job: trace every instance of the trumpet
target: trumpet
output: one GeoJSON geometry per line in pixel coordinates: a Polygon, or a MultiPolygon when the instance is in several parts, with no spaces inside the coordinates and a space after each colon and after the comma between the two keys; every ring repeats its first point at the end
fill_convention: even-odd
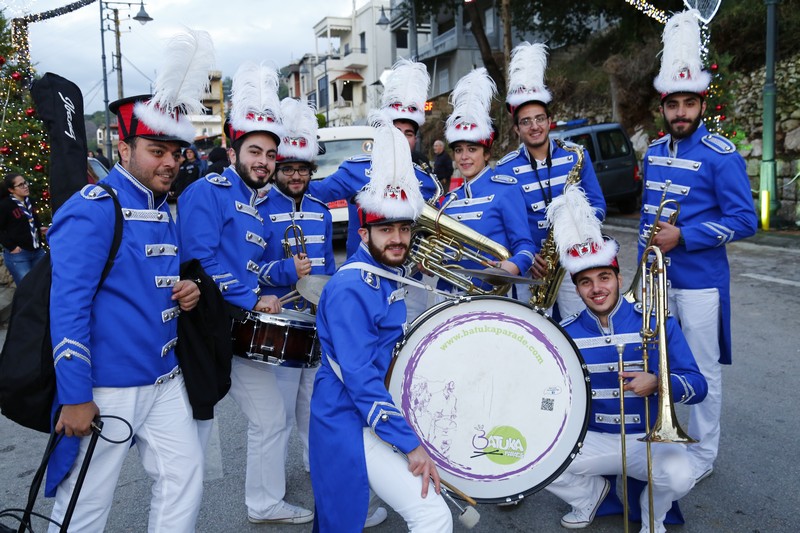
{"type": "MultiPolygon", "coordinates": [[[[667,286],[666,271],[663,254],[658,247],[650,245],[645,249],[638,267],[644,274],[642,286],[642,354],[643,372],[649,372],[649,351],[654,345],[658,349],[658,381],[657,385],[658,403],[657,416],[651,428],[649,408],[649,398],[645,396],[645,420],[646,436],[638,440],[646,442],[650,531],[654,531],[654,511],[651,443],[697,443],[679,425],[672,399],[672,394],[667,346],[666,324],[667,316],[667,286]],[[647,265],[649,254],[654,254],[655,258],[649,266],[647,265]]],[[[623,492],[627,496],[627,462],[625,453],[624,384],[620,376],[621,439],[623,444],[622,466],[623,492]]],[[[627,497],[624,499],[625,531],[628,532],[627,511],[627,497]]],[[[618,346],[617,350],[620,355],[619,366],[623,370],[622,347],[618,346]]]]}
{"type": "MultiPolygon", "coordinates": [[[[295,223],[294,217],[292,216],[291,223],[285,228],[282,244],[285,258],[291,258],[302,253],[303,257],[307,257],[307,252],[304,233],[301,227],[295,223]],[[290,232],[293,242],[290,242],[290,232]]],[[[307,301],[298,295],[295,286],[292,286],[292,291],[281,300],[282,304],[294,302],[294,308],[298,311],[304,311],[309,305],[307,301]]],[[[314,314],[314,305],[310,311],[314,314]]]]}
{"type": "MultiPolygon", "coordinates": [[[[680,204],[674,199],[666,199],[666,195],[671,185],[671,180],[666,180],[658,208],[655,214],[654,221],[644,249],[652,247],[654,238],[660,229],[658,225],[663,211],[666,207],[672,204],[674,205],[674,210],[668,217],[667,223],[674,225],[680,213],[680,204]]],[[[636,294],[637,288],[641,279],[644,263],[640,262],[631,284],[627,291],[623,292],[623,298],[630,303],[634,303],[637,301],[636,294]]],[[[643,257],[648,257],[644,254],[643,257]]]]}

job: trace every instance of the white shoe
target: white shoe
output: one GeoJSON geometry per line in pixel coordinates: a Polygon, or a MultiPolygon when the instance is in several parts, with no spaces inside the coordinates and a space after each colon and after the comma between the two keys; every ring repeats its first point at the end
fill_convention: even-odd
{"type": "Polygon", "coordinates": [[[561,526],[568,529],[580,529],[585,528],[591,524],[600,505],[603,501],[608,493],[610,488],[609,480],[603,479],[603,487],[596,501],[586,507],[580,508],[573,507],[572,510],[561,518],[561,526]]]}
{"type": "Polygon", "coordinates": [[[314,518],[314,512],[310,510],[281,501],[273,512],[270,517],[264,518],[256,518],[248,515],[248,522],[255,524],[301,524],[311,522],[314,518]]]}
{"type": "Polygon", "coordinates": [[[368,515],[363,528],[368,528],[376,526],[380,524],[386,520],[388,515],[387,510],[383,507],[378,507],[372,514],[368,515]]]}
{"type": "MultiPolygon", "coordinates": [[[[667,531],[663,524],[659,525],[655,525],[655,532],[658,533],[666,533],[667,531]]],[[[650,533],[649,525],[643,525],[639,533],[650,533]]]]}

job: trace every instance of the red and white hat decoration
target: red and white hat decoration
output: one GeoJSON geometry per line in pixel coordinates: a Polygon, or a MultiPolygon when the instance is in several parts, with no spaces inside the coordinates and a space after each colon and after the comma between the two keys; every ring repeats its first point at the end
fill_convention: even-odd
{"type": "Polygon", "coordinates": [[[457,142],[463,141],[481,144],[490,148],[494,140],[495,134],[490,113],[491,102],[496,93],[496,85],[483,66],[472,71],[459,80],[450,96],[450,100],[453,110],[446,123],[445,136],[450,145],[457,142]]]}
{"type": "Polygon", "coordinates": [[[544,80],[547,63],[547,46],[541,43],[531,43],[524,41],[515,47],[512,52],[508,73],[508,89],[506,99],[506,104],[509,111],[514,114],[517,108],[528,102],[540,102],[546,105],[552,100],[552,96],[545,84],[544,80]]]}
{"type": "Polygon", "coordinates": [[[618,248],[616,241],[604,239],[601,230],[601,224],[595,215],[596,210],[590,204],[583,189],[574,185],[566,186],[562,195],[555,198],[546,208],[546,216],[548,223],[553,229],[553,235],[561,264],[571,275],[592,268],[608,266],[618,267],[616,260],[618,248]]]}
{"type": "Polygon", "coordinates": [[[424,64],[401,58],[394,65],[384,87],[384,91],[381,97],[381,109],[391,121],[403,119],[411,121],[421,127],[425,121],[425,113],[424,109],[430,84],[430,77],[424,64]]]}
{"type": "Polygon", "coordinates": [[[666,23],[662,37],[663,47],[660,71],[654,82],[655,89],[661,94],[662,100],[669,94],[684,92],[702,94],[706,93],[711,81],[711,75],[703,69],[701,54],[702,47],[700,29],[698,21],[699,13],[695,8],[673,15],[666,23]]]}
{"type": "Polygon", "coordinates": [[[283,135],[278,148],[277,161],[300,161],[312,163],[317,157],[319,150],[319,144],[317,138],[318,124],[315,106],[306,100],[300,100],[288,97],[282,100],[280,104],[280,112],[283,128],[283,135]]]}
{"type": "Polygon", "coordinates": [[[208,32],[187,29],[170,39],[162,55],[163,61],[158,71],[153,95],[143,95],[121,99],[110,104],[108,110],[117,115],[121,139],[138,136],[190,144],[195,140],[196,131],[187,115],[201,114],[205,108],[202,102],[209,85],[209,71],[213,70],[215,64],[213,43],[208,32]]]}
{"type": "Polygon", "coordinates": [[[262,132],[271,134],[279,144],[283,134],[283,130],[280,112],[280,101],[278,96],[279,82],[278,73],[273,67],[248,61],[241,65],[234,76],[231,89],[231,109],[228,126],[226,132],[232,142],[236,142],[248,133],[257,132],[262,132]]]}
{"type": "Polygon", "coordinates": [[[424,208],[424,201],[420,188],[419,180],[416,176],[407,140],[397,128],[393,126],[391,118],[382,111],[371,113],[369,120],[375,131],[371,162],[371,167],[367,171],[370,180],[356,197],[362,225],[386,223],[397,221],[416,220],[424,208]]]}

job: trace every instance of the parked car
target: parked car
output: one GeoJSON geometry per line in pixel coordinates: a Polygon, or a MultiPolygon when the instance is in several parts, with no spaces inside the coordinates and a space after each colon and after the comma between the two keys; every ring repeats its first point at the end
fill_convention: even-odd
{"type": "MultiPolygon", "coordinates": [[[[373,145],[373,135],[374,129],[368,126],[343,126],[337,127],[319,128],[318,133],[319,142],[325,147],[325,153],[318,156],[316,161],[318,168],[313,176],[314,180],[323,179],[336,171],[343,161],[351,157],[367,154],[371,154],[373,145]]],[[[347,235],[348,213],[347,205],[350,199],[346,198],[331,202],[327,204],[331,212],[333,221],[333,234],[335,239],[344,239],[347,235]]]]}
{"type": "Polygon", "coordinates": [[[94,184],[101,180],[107,176],[109,172],[104,165],[94,158],[87,158],[88,163],[87,172],[87,183],[94,184]]]}
{"type": "Polygon", "coordinates": [[[607,123],[588,126],[586,119],[558,125],[551,132],[551,138],[559,138],[579,144],[586,148],[591,159],[602,190],[607,203],[616,205],[623,214],[633,213],[637,209],[642,187],[642,183],[638,160],[629,137],[623,127],[617,123],[607,123]]]}

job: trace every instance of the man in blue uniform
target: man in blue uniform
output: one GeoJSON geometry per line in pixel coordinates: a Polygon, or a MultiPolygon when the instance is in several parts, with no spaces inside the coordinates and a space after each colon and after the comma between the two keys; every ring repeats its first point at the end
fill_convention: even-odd
{"type": "MultiPolygon", "coordinates": [[[[538,252],[548,233],[548,225],[545,219],[545,209],[556,198],[562,194],[568,175],[577,162],[576,155],[560,147],[549,137],[551,122],[550,104],[552,97],[544,82],[547,49],[544,44],[523,42],[514,49],[509,68],[509,84],[506,104],[513,118],[514,130],[522,142],[521,147],[501,158],[495,169],[495,173],[515,177],[521,186],[528,211],[528,221],[537,253],[531,271],[534,278],[542,278],[547,264],[538,252]]],[[[606,204],[588,153],[584,150],[583,166],[580,171],[580,186],[584,189],[597,218],[602,221],[605,216],[606,204]]],[[[557,300],[561,318],[582,310],[583,304],[573,291],[570,280],[565,278],[557,300]]],[[[525,285],[517,285],[518,299],[527,302],[530,298],[530,288],[525,285]]]]}
{"type": "Polygon", "coordinates": [[[377,129],[370,183],[359,196],[359,220],[362,244],[325,287],[318,307],[317,324],[322,350],[322,363],[315,382],[311,408],[310,443],[311,473],[316,505],[315,531],[339,533],[361,532],[367,516],[370,489],[402,515],[412,532],[446,532],[452,530],[452,517],[439,492],[439,477],[434,463],[394,403],[384,384],[395,344],[402,337],[406,318],[402,277],[410,240],[411,224],[421,210],[423,202],[412,167],[410,152],[398,149],[406,143],[395,128],[386,124],[377,129]],[[408,169],[401,175],[394,174],[398,168],[408,169]],[[428,489],[433,478],[435,491],[428,489]],[[401,158],[396,166],[395,156],[401,158]]]}
{"type": "MultiPolygon", "coordinates": [[[[394,66],[386,84],[382,98],[381,111],[388,115],[407,140],[410,152],[415,150],[417,132],[425,120],[424,106],[430,81],[425,65],[407,60],[401,58],[394,66]]],[[[322,180],[312,182],[309,189],[311,195],[325,202],[343,199],[351,200],[370,180],[366,172],[370,167],[371,155],[355,156],[344,162],[337,171],[322,180]]],[[[441,186],[436,178],[415,164],[415,171],[425,200],[434,200],[442,194],[441,186]]],[[[360,245],[359,229],[357,207],[353,202],[348,202],[349,220],[354,222],[348,225],[348,234],[346,248],[348,257],[352,255],[360,245]]]]}
{"type": "MultiPolygon", "coordinates": [[[[193,281],[179,279],[178,234],[165,200],[178,172],[180,149],[193,141],[194,129],[186,116],[176,111],[193,90],[201,91],[207,79],[187,79],[179,92],[160,82],[155,96],[138,96],[111,103],[110,110],[117,115],[121,140],[118,145],[120,161],[103,181],[116,191],[124,219],[119,250],[107,278],[101,282],[101,274],[113,240],[116,212],[111,196],[100,186],[89,185],[69,199],[56,213],[49,237],[52,255],[51,326],[57,382],[57,402],[64,405],[54,430],[65,434],[49,464],[46,494],[57,496],[51,517],[61,522],[78,476],[73,468],[80,465],[86,452],[94,419],[109,414],[129,421],[143,467],[155,482],[150,504],[149,531],[193,532],[202,497],[203,456],[176,353],[178,314],[196,307],[200,291],[193,281]]],[[[68,530],[73,531],[103,531],[107,520],[117,480],[131,443],[116,444],[100,439],[97,445],[68,530]]],[[[213,55],[209,39],[193,31],[172,43],[165,56],[175,56],[174,44],[195,46],[194,65],[180,65],[206,72],[211,65],[200,60],[213,55]]],[[[109,438],[124,437],[122,428],[109,438]]]]}
{"type": "MultiPolygon", "coordinates": [[[[270,222],[265,226],[266,247],[259,279],[263,293],[283,297],[291,292],[299,279],[308,275],[332,275],[335,271],[332,236],[332,219],[326,204],[305,193],[316,166],[314,162],[319,150],[317,139],[317,121],[313,107],[306,102],[286,97],[281,103],[281,114],[285,131],[278,149],[277,169],[273,185],[265,199],[258,206],[261,216],[270,222]]],[[[304,447],[304,465],[308,471],[308,431],[310,400],[316,367],[306,368],[263,365],[258,370],[274,373],[283,394],[286,422],[284,429],[284,452],[274,448],[271,453],[284,454],[291,429],[295,421],[304,447]]],[[[286,308],[305,312],[310,325],[314,319],[309,302],[301,300],[285,304],[286,308]]],[[[299,357],[313,354],[292,354],[292,364],[312,363],[299,357]]],[[[298,322],[304,315],[293,315],[298,322]]]]}
{"type": "Polygon", "coordinates": [[[718,451],[722,397],[721,364],[731,364],[730,275],[725,244],[754,235],[757,228],[757,220],[743,158],[736,151],[735,145],[720,135],[710,134],[702,122],[706,106],[704,96],[711,77],[701,69],[699,28],[694,13],[686,12],[674,16],[668,23],[665,36],[671,27],[678,31],[678,36],[690,46],[665,46],[661,72],[654,82],[662,97],[661,111],[668,134],[651,145],[644,158],[644,186],[639,243],[640,256],[655,224],[658,228],[652,243],[660,248],[669,264],[670,310],[679,320],[700,368],[707,380],[709,391],[705,401],[691,408],[688,431],[699,443],[690,446],[694,475],[699,481],[711,474],[718,451]],[[654,219],[661,201],[675,199],[681,207],[675,225],[666,222],[675,209],[662,209],[660,221],[654,219]],[[671,57],[684,50],[694,50],[693,57],[671,57]]]}
{"type": "MultiPolygon", "coordinates": [[[[265,222],[256,205],[259,198],[258,189],[265,186],[274,173],[278,147],[282,134],[277,93],[278,77],[274,69],[248,62],[238,69],[232,84],[232,108],[226,132],[232,146],[228,153],[232,163],[221,175],[209,174],[188,187],[179,199],[179,216],[184,260],[197,258],[205,270],[218,283],[224,299],[235,308],[277,314],[281,307],[276,295],[260,295],[258,279],[266,246],[265,222]]],[[[273,414],[284,412],[282,396],[274,375],[263,370],[264,363],[249,360],[244,353],[232,360],[230,394],[248,419],[248,440],[246,486],[246,500],[249,521],[254,523],[297,524],[312,521],[312,511],[284,502],[285,482],[284,454],[274,452],[281,447],[285,418],[273,414]]],[[[201,438],[206,443],[211,428],[209,423],[202,423],[201,438]]]]}
{"type": "MultiPolygon", "coordinates": [[[[646,444],[637,440],[645,435],[645,398],[649,398],[649,420],[652,427],[658,415],[657,384],[658,366],[657,350],[651,348],[647,373],[635,369],[642,366],[642,310],[620,297],[621,277],[616,257],[617,243],[611,239],[579,247],[563,261],[587,309],[566,319],[562,325],[578,346],[591,374],[592,393],[589,427],[580,453],[567,468],[547,489],[572,506],[572,510],[561,518],[561,526],[571,529],[586,528],[593,520],[597,509],[609,491],[609,482],[602,476],[622,474],[620,425],[625,424],[625,439],[628,477],[647,481],[646,444]],[[625,379],[624,422],[620,420],[619,378],[625,379]],[[624,349],[623,358],[626,370],[619,372],[619,348],[624,349]]],[[[663,532],[665,516],[672,504],[690,491],[695,482],[689,463],[689,456],[685,445],[674,443],[652,443],[652,460],[654,531],[663,532]]],[[[705,397],[706,385],[676,320],[669,316],[666,322],[666,347],[669,362],[672,401],[694,405],[705,397]]],[[[646,489],[639,499],[642,512],[642,533],[650,532],[648,494],[646,489]]]]}

